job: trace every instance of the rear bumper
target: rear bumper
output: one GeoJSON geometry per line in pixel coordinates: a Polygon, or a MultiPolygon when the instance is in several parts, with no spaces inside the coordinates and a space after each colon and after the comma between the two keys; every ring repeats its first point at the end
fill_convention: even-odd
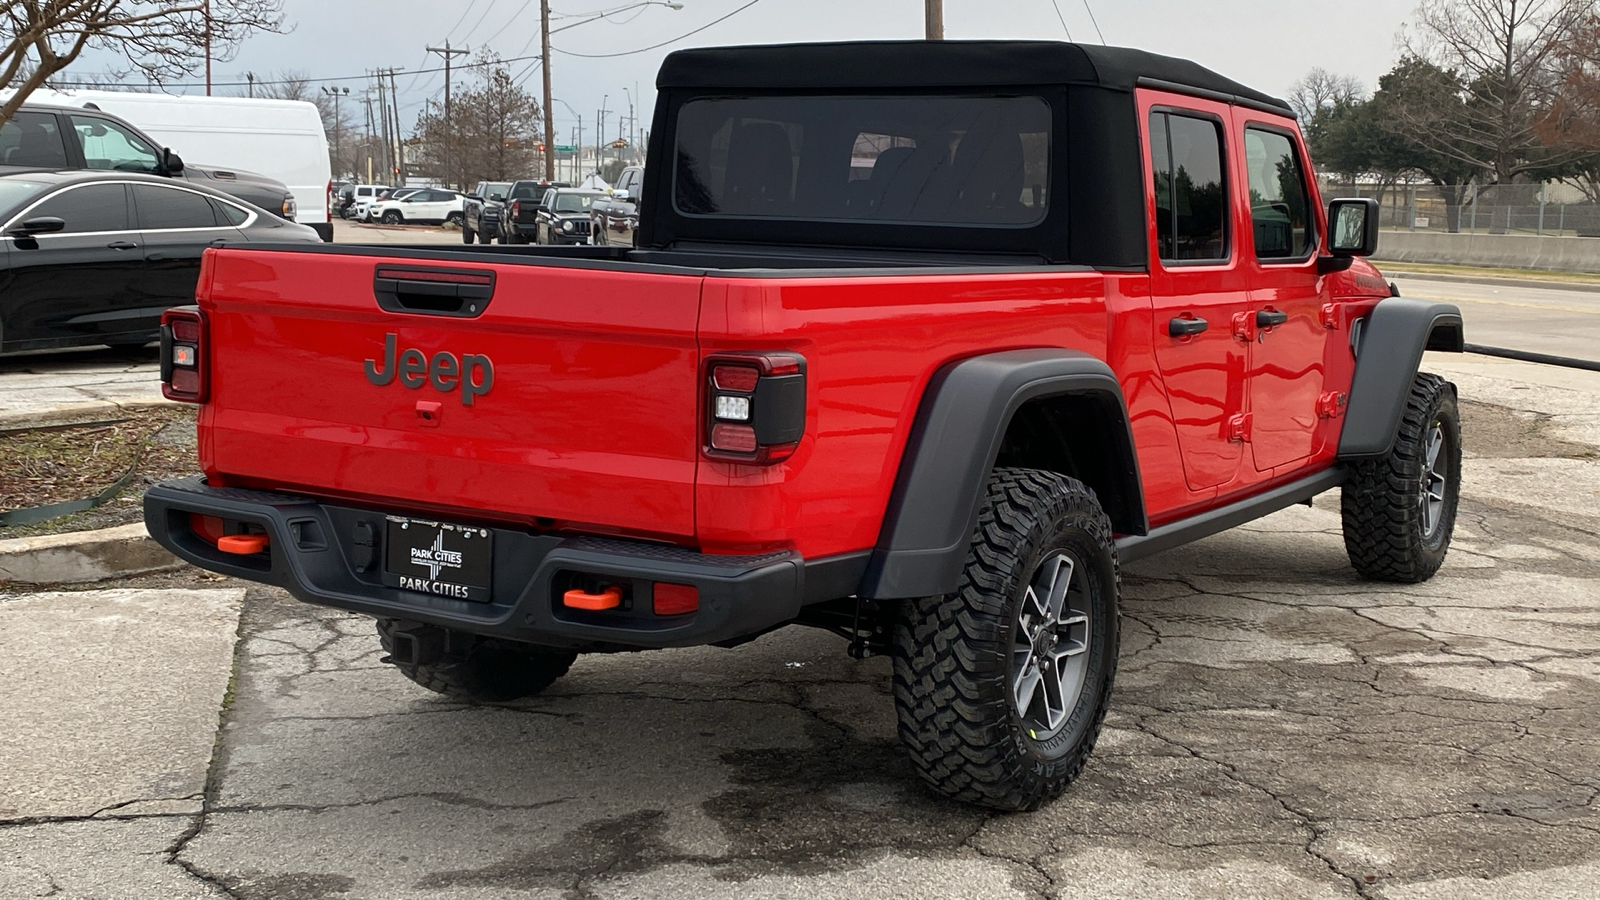
{"type": "Polygon", "coordinates": [[[483,604],[386,587],[382,582],[381,567],[385,511],[326,504],[310,498],[242,489],[210,487],[198,476],[154,485],[145,496],[145,521],[151,536],[177,556],[207,570],[283,587],[300,600],[375,616],[422,622],[461,631],[559,647],[679,647],[717,643],[754,635],[795,619],[803,605],[851,594],[866,564],[866,553],[808,563],[789,550],[750,556],[709,555],[682,548],[626,540],[546,535],[493,527],[494,552],[491,599],[483,604]],[[190,513],[260,526],[270,538],[268,550],[248,557],[222,553],[190,527],[190,513]],[[591,613],[562,606],[558,590],[574,574],[598,576],[626,586],[630,607],[591,613]],[[700,609],[687,615],[656,616],[648,599],[655,581],[694,585],[699,591],[700,609]],[[356,544],[362,524],[379,546],[356,544]]]}

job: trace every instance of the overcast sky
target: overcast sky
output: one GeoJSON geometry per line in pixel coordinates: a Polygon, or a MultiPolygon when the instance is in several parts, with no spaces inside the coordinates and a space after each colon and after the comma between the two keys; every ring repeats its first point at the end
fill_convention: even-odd
{"type": "MultiPolygon", "coordinates": [[[[1395,59],[1395,36],[1414,7],[1414,0],[1339,0],[1335,2],[1293,2],[1286,0],[1045,0],[945,0],[948,38],[1027,38],[1099,41],[1090,8],[1107,43],[1190,58],[1248,85],[1280,96],[1314,65],[1358,77],[1369,90],[1395,59]]],[[[918,38],[923,32],[922,0],[760,0],[723,22],[663,48],[609,59],[588,59],[559,52],[598,54],[637,50],[685,34],[745,6],[750,0],[678,0],[685,8],[674,11],[657,2],[582,25],[595,13],[629,5],[632,0],[553,0],[554,27],[576,25],[554,37],[553,94],[582,116],[591,142],[595,115],[604,100],[610,110],[628,106],[625,92],[643,91],[639,118],[648,123],[654,74],[664,54],[681,47],[750,43],[918,38]]],[[[507,59],[538,54],[539,0],[284,0],[289,34],[254,36],[231,61],[214,66],[214,81],[241,81],[248,70],[260,78],[291,69],[319,79],[354,78],[326,82],[350,87],[353,96],[368,85],[362,73],[378,67],[399,67],[412,72],[441,65],[425,46],[488,47],[507,59]]],[[[403,120],[411,122],[427,98],[443,98],[443,73],[403,74],[398,77],[403,120]]],[[[535,96],[541,88],[535,61],[511,64],[535,96]]],[[[577,124],[574,114],[556,102],[557,131],[564,139],[577,124]]],[[[107,60],[86,58],[76,70],[91,71],[107,60]]],[[[616,135],[615,112],[608,116],[608,135],[616,135]]]]}

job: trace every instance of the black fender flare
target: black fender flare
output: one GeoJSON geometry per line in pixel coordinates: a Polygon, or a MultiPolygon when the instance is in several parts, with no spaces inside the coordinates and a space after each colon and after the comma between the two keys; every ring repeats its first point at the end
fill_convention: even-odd
{"type": "Polygon", "coordinates": [[[1096,415],[1115,443],[1115,458],[1124,462],[1117,476],[1122,508],[1110,513],[1119,531],[1143,535],[1148,529],[1138,465],[1126,405],[1119,382],[1106,362],[1085,353],[1055,347],[998,352],[961,360],[940,367],[927,386],[905,448],[880,535],[858,590],[858,596],[878,599],[909,598],[949,593],[956,590],[977,520],[984,487],[1014,413],[1028,401],[1066,394],[1087,395],[1096,400],[1096,415]]]}
{"type": "Polygon", "coordinates": [[[1392,448],[1410,389],[1425,350],[1464,352],[1463,322],[1459,308],[1452,304],[1394,296],[1381,300],[1362,322],[1354,345],[1356,364],[1338,447],[1339,459],[1360,459],[1386,456],[1392,448]]]}

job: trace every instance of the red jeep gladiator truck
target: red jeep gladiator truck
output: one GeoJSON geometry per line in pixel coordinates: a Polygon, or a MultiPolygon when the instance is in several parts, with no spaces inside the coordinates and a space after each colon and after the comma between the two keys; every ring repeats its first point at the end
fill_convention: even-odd
{"type": "Polygon", "coordinates": [[[302,600],[375,616],[388,661],[424,688],[490,702],[534,694],[562,676],[578,654],[744,642],[791,623],[838,632],[856,655],[891,654],[899,731],[914,766],[941,793],[998,809],[1033,809],[1058,795],[1086,764],[1108,704],[1118,652],[1119,565],[1341,488],[1347,556],[1362,577],[1413,583],[1431,577],[1447,552],[1457,507],[1461,444],[1454,386],[1417,369],[1424,350],[1462,350],[1462,318],[1453,306],[1398,297],[1367,261],[1378,234],[1371,200],[1322,200],[1295,118],[1286,104],[1191,63],[1134,50],[1045,42],[891,42],[742,47],[675,52],[663,62],[636,247],[359,247],[345,244],[226,247],[207,252],[194,306],[168,313],[162,347],[166,396],[198,403],[202,475],[150,489],[145,521],[162,545],[202,568],[280,586],[302,600]]]}

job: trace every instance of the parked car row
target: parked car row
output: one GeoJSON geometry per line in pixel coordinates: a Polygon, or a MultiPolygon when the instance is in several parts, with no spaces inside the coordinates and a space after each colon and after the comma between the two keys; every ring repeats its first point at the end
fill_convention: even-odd
{"type": "Polygon", "coordinates": [[[455,191],[443,188],[417,187],[388,187],[376,185],[347,184],[340,189],[333,211],[343,218],[365,223],[404,224],[461,224],[464,215],[465,196],[455,191]]]}

